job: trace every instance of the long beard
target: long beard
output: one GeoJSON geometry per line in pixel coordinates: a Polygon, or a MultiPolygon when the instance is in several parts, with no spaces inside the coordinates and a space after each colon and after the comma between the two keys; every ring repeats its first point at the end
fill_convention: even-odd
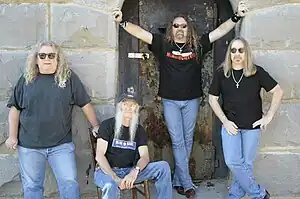
{"type": "MultiPolygon", "coordinates": [[[[123,133],[122,128],[123,115],[124,115],[122,110],[121,109],[121,104],[118,104],[117,107],[115,119],[115,123],[114,136],[115,139],[119,139],[121,138],[123,133]]],[[[137,112],[138,113],[134,113],[132,116],[131,122],[129,128],[130,137],[130,141],[134,141],[135,137],[139,122],[139,113],[137,112]]]]}

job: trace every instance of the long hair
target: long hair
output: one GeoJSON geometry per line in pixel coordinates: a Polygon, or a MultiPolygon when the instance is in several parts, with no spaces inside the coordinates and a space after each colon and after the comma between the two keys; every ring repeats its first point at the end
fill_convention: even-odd
{"type": "Polygon", "coordinates": [[[69,68],[67,64],[66,58],[61,49],[57,44],[52,41],[46,41],[40,43],[36,45],[36,47],[32,49],[32,51],[28,57],[27,59],[27,63],[26,68],[24,74],[24,76],[26,84],[31,83],[37,76],[39,72],[39,69],[37,63],[37,56],[40,49],[44,46],[48,46],[54,48],[57,52],[56,58],[57,60],[57,68],[55,74],[55,81],[58,85],[59,87],[63,88],[65,85],[66,81],[70,78],[71,74],[71,70],[69,68]]]}
{"type": "Polygon", "coordinates": [[[254,75],[256,72],[256,66],[253,64],[251,50],[249,43],[243,38],[241,37],[235,37],[230,43],[227,50],[224,62],[221,64],[220,68],[224,67],[223,68],[223,69],[225,77],[229,78],[231,75],[232,69],[231,50],[233,42],[237,41],[237,40],[241,41],[244,45],[245,55],[245,67],[243,68],[243,72],[244,76],[248,77],[254,75]]]}
{"type": "Polygon", "coordinates": [[[174,43],[174,37],[172,29],[173,25],[173,21],[177,18],[183,18],[187,23],[187,33],[186,44],[189,48],[194,49],[197,56],[197,58],[200,53],[201,55],[201,52],[199,52],[199,45],[201,45],[199,42],[200,39],[198,35],[195,27],[187,15],[180,14],[173,17],[172,21],[168,24],[166,31],[166,40],[170,43],[174,43]]]}
{"type": "MultiPolygon", "coordinates": [[[[117,104],[116,109],[115,122],[114,133],[114,138],[118,139],[121,137],[122,133],[122,127],[123,115],[122,106],[122,102],[121,102],[117,104]]],[[[132,117],[130,127],[129,126],[130,141],[134,141],[139,122],[139,106],[137,105],[136,109],[133,114],[132,117]]]]}

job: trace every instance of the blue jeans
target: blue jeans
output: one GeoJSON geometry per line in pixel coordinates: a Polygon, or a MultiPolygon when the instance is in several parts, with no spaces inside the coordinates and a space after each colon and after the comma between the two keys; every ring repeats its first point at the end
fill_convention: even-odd
{"type": "MultiPolygon", "coordinates": [[[[171,177],[170,168],[168,163],[164,161],[160,161],[158,162],[154,162],[150,163],[139,173],[136,181],[137,183],[146,180],[155,180],[155,185],[157,192],[157,199],[172,199],[172,190],[171,177]]],[[[102,189],[102,199],[120,199],[120,191],[115,181],[111,177],[106,174],[99,168],[97,168],[94,174],[94,180],[96,185],[102,189]]],[[[113,170],[120,178],[124,178],[128,174],[129,174],[132,168],[114,168],[113,170]]]]}
{"type": "Polygon", "coordinates": [[[24,199],[43,199],[45,170],[46,163],[47,159],[51,167],[56,178],[60,194],[60,199],[79,199],[80,197],[79,185],[77,181],[77,171],[74,152],[75,148],[74,143],[66,143],[54,147],[42,149],[32,149],[26,148],[19,146],[18,152],[19,152],[20,171],[22,184],[23,185],[24,199]]]}
{"type": "Polygon", "coordinates": [[[180,101],[165,99],[162,100],[163,103],[164,115],[166,123],[172,142],[173,153],[175,161],[175,170],[173,180],[173,186],[182,186],[185,191],[192,188],[195,188],[195,186],[189,173],[189,160],[192,149],[193,143],[194,130],[196,122],[200,100],[198,98],[192,100],[180,101]]]}
{"type": "Polygon", "coordinates": [[[238,199],[242,198],[247,194],[250,198],[255,199],[263,199],[265,195],[265,189],[255,182],[253,172],[253,166],[259,144],[260,136],[260,129],[256,129],[250,130],[240,129],[237,135],[230,135],[223,126],[221,131],[222,137],[222,141],[224,156],[226,164],[232,173],[234,178],[233,183],[230,188],[229,193],[228,199],[238,199]]]}

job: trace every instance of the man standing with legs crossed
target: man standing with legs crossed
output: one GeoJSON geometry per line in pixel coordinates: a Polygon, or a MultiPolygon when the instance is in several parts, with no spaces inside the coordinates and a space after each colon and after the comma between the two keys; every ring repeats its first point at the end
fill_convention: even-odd
{"type": "Polygon", "coordinates": [[[263,187],[256,183],[253,173],[253,165],[259,145],[261,129],[265,129],[272,119],[280,105],[283,94],[282,90],[278,84],[262,67],[254,65],[252,61],[251,52],[249,45],[245,39],[241,38],[235,38],[229,45],[224,63],[221,66],[215,73],[209,93],[209,102],[216,115],[223,124],[221,132],[224,155],[226,163],[235,178],[230,188],[228,199],[238,199],[243,198],[246,194],[253,199],[269,199],[270,195],[263,187]],[[260,93],[262,87],[269,93],[273,94],[271,105],[267,113],[263,116],[262,107],[262,101],[260,93]],[[222,109],[218,101],[220,95],[222,96],[223,104],[222,109]]]}

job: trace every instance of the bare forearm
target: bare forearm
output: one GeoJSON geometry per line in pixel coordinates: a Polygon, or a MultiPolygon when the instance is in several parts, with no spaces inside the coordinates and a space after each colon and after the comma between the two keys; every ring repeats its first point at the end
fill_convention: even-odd
{"type": "Polygon", "coordinates": [[[83,108],[82,106],[82,109],[88,120],[91,124],[93,127],[98,126],[99,126],[99,124],[94,110],[92,105],[89,103],[90,104],[86,104],[83,108]]]}
{"type": "Polygon", "coordinates": [[[274,93],[272,99],[270,107],[267,113],[267,115],[271,116],[272,118],[280,106],[282,99],[283,95],[283,91],[280,89],[274,93]]]}
{"type": "Polygon", "coordinates": [[[221,37],[225,35],[229,32],[235,27],[236,23],[233,22],[231,18],[229,19],[223,23],[219,26],[221,35],[221,37]]]}
{"type": "Polygon", "coordinates": [[[218,100],[213,99],[209,99],[209,103],[215,114],[220,120],[223,124],[227,119],[227,118],[224,113],[218,101],[218,100]]]}
{"type": "Polygon", "coordinates": [[[130,34],[139,39],[149,44],[153,43],[152,42],[152,34],[149,32],[145,30],[139,26],[129,22],[126,22],[126,26],[124,27],[124,31],[125,30],[130,34]]]}
{"type": "Polygon", "coordinates": [[[149,158],[142,157],[138,160],[137,165],[142,171],[146,166],[147,166],[149,162],[149,158]]]}
{"type": "Polygon", "coordinates": [[[9,113],[8,119],[9,123],[9,137],[17,138],[18,134],[19,123],[20,115],[20,111],[15,108],[16,107],[11,107],[9,113]]]}
{"type": "Polygon", "coordinates": [[[96,158],[96,160],[101,169],[103,169],[104,172],[108,175],[114,179],[116,176],[115,172],[112,169],[107,159],[104,155],[97,155],[96,158]]]}
{"type": "Polygon", "coordinates": [[[212,43],[217,40],[224,36],[225,35],[231,30],[233,29],[236,23],[235,23],[230,19],[227,20],[227,21],[223,23],[217,28],[209,34],[210,42],[212,43]]]}

